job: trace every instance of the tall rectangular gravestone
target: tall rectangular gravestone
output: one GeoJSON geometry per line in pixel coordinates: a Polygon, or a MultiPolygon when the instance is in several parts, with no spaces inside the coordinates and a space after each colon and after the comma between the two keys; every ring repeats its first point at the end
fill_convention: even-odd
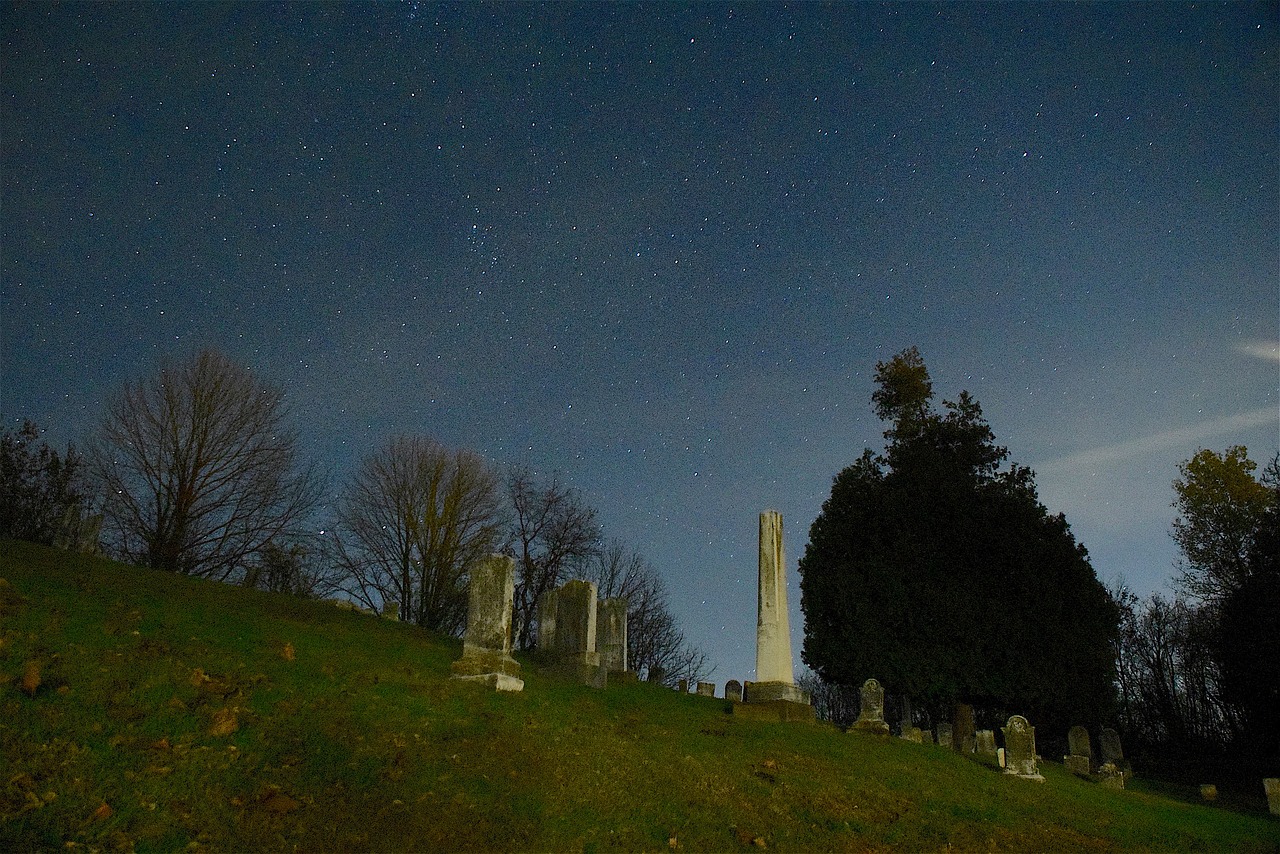
{"type": "Polygon", "coordinates": [[[511,640],[514,582],[514,558],[501,555],[490,555],[471,566],[469,582],[467,622],[462,657],[451,665],[452,678],[482,682],[499,691],[522,691],[525,682],[519,677],[521,666],[511,657],[511,640]]]}
{"type": "Polygon", "coordinates": [[[551,655],[555,665],[575,680],[596,687],[604,687],[607,672],[602,668],[600,655],[596,648],[597,634],[597,605],[596,584],[581,580],[571,580],[561,586],[555,596],[556,608],[554,636],[551,655]]]}
{"type": "Polygon", "coordinates": [[[975,753],[986,756],[997,756],[997,750],[993,730],[979,730],[974,733],[975,753]]]}
{"type": "Polygon", "coordinates": [[[1001,729],[1004,735],[1006,756],[1005,768],[1007,773],[1030,779],[1042,781],[1044,779],[1038,772],[1036,761],[1035,730],[1023,716],[1016,715],[1009,718],[1007,725],[1001,729]]]}
{"type": "Polygon", "coordinates": [[[597,648],[602,666],[611,673],[618,673],[627,671],[627,600],[621,596],[599,600],[597,611],[597,648]]]}
{"type": "Polygon", "coordinates": [[[952,724],[947,722],[940,722],[936,728],[936,736],[938,745],[949,749],[953,747],[953,739],[954,733],[952,724]]]}
{"type": "MultiPolygon", "coordinates": [[[[952,742],[953,749],[963,753],[972,754],[976,749],[974,715],[973,706],[963,703],[956,703],[954,710],[952,742]]],[[[994,744],[992,752],[994,753],[994,744]]]]}

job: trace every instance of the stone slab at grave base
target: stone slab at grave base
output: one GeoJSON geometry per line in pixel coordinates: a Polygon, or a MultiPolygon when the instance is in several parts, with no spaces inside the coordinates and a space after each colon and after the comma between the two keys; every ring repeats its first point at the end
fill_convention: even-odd
{"type": "Polygon", "coordinates": [[[743,701],[748,704],[784,701],[806,705],[810,705],[810,697],[808,693],[792,683],[777,681],[768,682],[747,682],[744,686],[743,701]]]}
{"type": "Polygon", "coordinates": [[[1088,756],[1070,755],[1063,756],[1063,766],[1069,771],[1077,775],[1087,778],[1090,774],[1090,760],[1088,756]]]}
{"type": "Polygon", "coordinates": [[[813,705],[780,699],[769,701],[757,702],[731,703],[732,715],[752,720],[761,720],[785,722],[814,722],[816,718],[813,705]]]}
{"type": "Polygon", "coordinates": [[[733,705],[733,714],[755,719],[790,721],[813,721],[815,717],[809,694],[792,683],[777,681],[766,682],[746,682],[743,687],[743,703],[733,705]]]}
{"type": "Polygon", "coordinates": [[[609,672],[606,667],[601,664],[598,656],[594,653],[573,655],[564,655],[556,658],[552,666],[555,671],[572,681],[598,689],[606,688],[609,672]]]}
{"type": "Polygon", "coordinates": [[[521,669],[520,664],[510,657],[496,650],[464,644],[463,657],[451,664],[452,673],[451,678],[482,683],[492,689],[500,691],[522,691],[525,683],[519,676],[521,669]]]}
{"type": "Polygon", "coordinates": [[[1119,789],[1124,789],[1125,785],[1125,773],[1113,763],[1104,763],[1099,768],[1097,774],[1097,778],[1100,784],[1106,788],[1119,789]]]}

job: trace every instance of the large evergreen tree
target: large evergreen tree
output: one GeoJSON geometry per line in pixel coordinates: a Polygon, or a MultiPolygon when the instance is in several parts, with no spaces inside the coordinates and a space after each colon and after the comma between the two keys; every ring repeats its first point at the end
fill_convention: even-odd
{"type": "Polygon", "coordinates": [[[1118,612],[1061,515],[1051,515],[1038,500],[1031,470],[1006,463],[1008,451],[997,444],[977,402],[965,392],[936,411],[928,371],[914,347],[877,366],[876,413],[888,423],[885,453],[876,456],[870,449],[836,477],[799,564],[805,627],[803,660],[827,682],[852,685],[874,676],[892,691],[906,693],[941,717],[959,700],[996,712],[1019,712],[1048,727],[1095,722],[1106,714],[1113,694],[1113,642],[1117,632],[1118,612]]]}

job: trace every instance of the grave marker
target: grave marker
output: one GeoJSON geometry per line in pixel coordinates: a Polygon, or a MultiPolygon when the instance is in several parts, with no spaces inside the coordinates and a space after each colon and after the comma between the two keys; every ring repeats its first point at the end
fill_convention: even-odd
{"type": "Polygon", "coordinates": [[[522,691],[525,682],[519,677],[521,666],[511,657],[511,631],[514,584],[514,558],[501,555],[490,555],[472,566],[469,574],[468,611],[462,658],[451,665],[452,678],[482,682],[499,691],[522,691]]]}
{"type": "Polygon", "coordinates": [[[1035,729],[1023,716],[1015,715],[1010,717],[1007,724],[1002,730],[1005,742],[1006,772],[1028,779],[1041,780],[1045,779],[1038,773],[1036,762],[1035,729]]]}

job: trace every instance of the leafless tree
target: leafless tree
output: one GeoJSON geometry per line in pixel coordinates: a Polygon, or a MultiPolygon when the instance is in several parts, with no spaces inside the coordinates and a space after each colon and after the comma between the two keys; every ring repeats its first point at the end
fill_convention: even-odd
{"type": "Polygon", "coordinates": [[[541,597],[567,579],[569,570],[592,556],[597,549],[600,535],[594,509],[585,503],[578,491],[561,483],[556,475],[541,484],[528,468],[516,467],[510,474],[507,485],[513,516],[511,544],[517,564],[517,576],[513,617],[516,643],[522,649],[532,647],[536,625],[536,610],[541,597]]]}
{"type": "Polygon", "coordinates": [[[426,437],[397,437],[364,460],[340,502],[341,529],[337,537],[337,561],[347,594],[374,611],[397,605],[401,619],[447,634],[459,634],[465,623],[467,571],[474,561],[501,548],[506,525],[501,482],[488,462],[474,452],[450,449],[426,437]]]}
{"type": "Polygon", "coordinates": [[[649,680],[661,674],[662,681],[673,686],[682,678],[694,683],[707,680],[714,668],[710,668],[705,654],[688,643],[668,608],[665,585],[656,568],[637,552],[630,550],[621,542],[614,540],[589,557],[582,569],[584,579],[597,583],[598,594],[601,598],[622,597],[627,599],[628,666],[649,680]]]}
{"type": "Polygon", "coordinates": [[[296,531],[315,504],[321,490],[314,468],[299,468],[295,434],[287,428],[282,390],[256,379],[249,370],[217,351],[206,351],[184,363],[166,366],[151,378],[126,384],[108,408],[89,455],[90,468],[104,491],[104,530],[109,546],[124,559],[161,569],[225,581],[243,572],[250,559],[268,543],[296,531]]]}

